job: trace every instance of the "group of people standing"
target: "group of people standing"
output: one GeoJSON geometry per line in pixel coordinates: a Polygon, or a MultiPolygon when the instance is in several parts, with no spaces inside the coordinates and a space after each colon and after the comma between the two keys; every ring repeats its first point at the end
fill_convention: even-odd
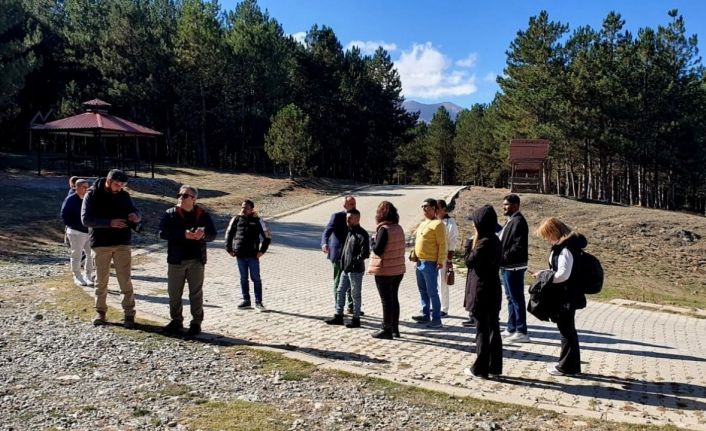
{"type": "MultiPolygon", "coordinates": [[[[464,326],[476,326],[476,361],[463,372],[470,377],[486,377],[502,374],[502,341],[529,343],[524,292],[524,278],[528,262],[528,225],[520,210],[520,197],[511,193],[504,198],[503,207],[506,222],[501,226],[492,205],[485,205],[475,210],[470,217],[475,234],[464,243],[464,260],[468,269],[463,306],[470,314],[464,326]],[[508,301],[508,317],[505,332],[500,332],[501,283],[508,301]]],[[[95,286],[95,325],[106,325],[108,279],[112,261],[123,298],[124,326],[131,329],[135,324],[135,301],[131,279],[131,231],[140,229],[142,217],[125,188],[128,176],[115,168],[88,188],[88,180],[72,178],[70,191],[62,205],[61,213],[71,251],[71,266],[74,283],[81,286],[95,286]]],[[[334,314],[326,324],[360,328],[362,285],[366,259],[370,259],[368,273],[374,276],[383,311],[382,328],[371,335],[379,340],[400,337],[399,288],[405,272],[406,239],[397,208],[389,201],[381,201],[375,212],[376,229],[372,238],[361,226],[355,198],[349,195],[343,199],[343,210],[333,214],[321,236],[321,249],[332,263],[334,314]],[[347,325],[343,319],[344,309],[352,316],[347,325]]],[[[170,318],[166,331],[180,333],[184,330],[182,300],[184,286],[188,283],[192,319],[187,334],[200,334],[203,317],[203,293],[204,267],[207,261],[207,243],[216,239],[217,231],[209,213],[197,204],[198,188],[183,184],[178,191],[176,205],[166,210],[160,221],[159,237],[167,241],[167,270],[170,318]]],[[[422,203],[423,221],[416,229],[414,247],[407,258],[414,264],[422,311],[411,319],[431,329],[443,328],[442,319],[448,315],[449,301],[448,284],[452,283],[453,259],[459,240],[458,225],[448,214],[446,201],[429,198],[422,203]]],[[[586,239],[555,218],[548,218],[540,224],[536,234],[552,245],[548,272],[537,272],[532,276],[548,278],[555,296],[556,309],[552,316],[560,331],[562,348],[559,362],[546,370],[551,374],[560,375],[580,373],[579,343],[574,320],[576,310],[586,306],[585,296],[574,287],[578,275],[572,268],[576,253],[586,246],[586,239]]],[[[253,281],[255,309],[264,311],[259,261],[271,243],[271,231],[259,216],[252,201],[244,200],[239,214],[230,220],[225,235],[225,250],[237,259],[242,299],[238,309],[252,308],[249,286],[253,281]]]]}

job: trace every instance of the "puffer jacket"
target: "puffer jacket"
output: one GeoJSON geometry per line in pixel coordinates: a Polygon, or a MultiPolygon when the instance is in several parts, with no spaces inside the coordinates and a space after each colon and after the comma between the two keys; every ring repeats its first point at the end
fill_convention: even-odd
{"type": "Polygon", "coordinates": [[[576,281],[582,276],[577,269],[577,259],[581,250],[587,246],[588,242],[584,235],[576,232],[571,232],[565,239],[552,247],[550,255],[550,267],[553,271],[557,271],[559,256],[564,248],[568,249],[572,255],[574,264],[567,280],[561,283],[552,283],[552,294],[556,296],[557,307],[561,310],[574,310],[586,308],[587,303],[586,298],[576,281]]]}
{"type": "Polygon", "coordinates": [[[202,264],[206,265],[207,259],[207,247],[206,243],[214,240],[217,234],[214,224],[209,214],[199,206],[195,206],[192,213],[188,213],[178,207],[173,207],[165,211],[160,222],[159,233],[159,237],[168,241],[167,262],[171,264],[181,264],[185,257],[194,256],[199,256],[202,264]],[[185,231],[195,229],[200,227],[204,228],[204,236],[200,241],[185,239],[185,231]]]}
{"type": "Polygon", "coordinates": [[[497,216],[492,206],[486,205],[474,211],[472,218],[477,231],[476,245],[466,250],[465,261],[469,271],[466,283],[464,305],[466,310],[474,314],[480,309],[486,312],[499,312],[501,307],[501,287],[499,275],[501,252],[501,244],[495,233],[497,222],[497,216]]]}
{"type": "Polygon", "coordinates": [[[342,271],[347,272],[359,273],[365,271],[365,261],[370,255],[370,242],[368,233],[358,225],[349,229],[348,234],[342,248],[340,263],[342,271]]]}
{"type": "Polygon", "coordinates": [[[105,189],[106,177],[97,179],[84,197],[81,212],[81,221],[83,225],[89,228],[91,243],[91,248],[131,244],[131,228],[114,228],[110,226],[111,219],[122,219],[127,220],[130,213],[140,214],[127,191],[123,190],[115,194],[105,189]]]}
{"type": "Polygon", "coordinates": [[[241,214],[232,218],[226,231],[226,250],[230,253],[234,253],[236,257],[256,257],[257,253],[265,253],[271,242],[271,234],[264,221],[257,216],[246,217],[241,214]]]}

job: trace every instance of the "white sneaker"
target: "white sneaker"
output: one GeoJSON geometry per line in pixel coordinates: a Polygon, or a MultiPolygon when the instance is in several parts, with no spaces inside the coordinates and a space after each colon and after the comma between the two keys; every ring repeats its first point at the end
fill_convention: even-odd
{"type": "Polygon", "coordinates": [[[73,278],[74,284],[80,287],[83,287],[88,285],[86,281],[82,276],[81,274],[77,274],[79,275],[74,275],[73,278]]]}
{"type": "Polygon", "coordinates": [[[510,332],[506,329],[501,333],[501,337],[504,338],[506,338],[511,337],[515,335],[515,332],[510,332]]]}
{"type": "Polygon", "coordinates": [[[82,278],[85,280],[87,286],[93,286],[95,285],[94,280],[92,275],[86,275],[82,278]]]}
{"type": "Polygon", "coordinates": [[[567,375],[555,367],[557,366],[553,365],[546,368],[547,373],[554,376],[564,376],[567,375]]]}
{"type": "Polygon", "coordinates": [[[531,341],[530,337],[526,334],[520,333],[521,332],[517,332],[508,338],[509,341],[517,343],[527,343],[531,342],[531,341]]]}
{"type": "Polygon", "coordinates": [[[261,303],[256,303],[255,308],[258,312],[266,312],[267,310],[263,304],[261,303]]]}

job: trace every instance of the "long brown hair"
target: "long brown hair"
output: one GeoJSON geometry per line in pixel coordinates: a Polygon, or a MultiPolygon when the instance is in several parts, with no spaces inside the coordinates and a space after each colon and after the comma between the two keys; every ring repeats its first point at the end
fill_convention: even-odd
{"type": "Polygon", "coordinates": [[[375,219],[378,224],[383,223],[381,222],[399,223],[399,216],[398,212],[396,208],[391,202],[387,201],[382,201],[378,206],[376,210],[376,214],[375,219]]]}

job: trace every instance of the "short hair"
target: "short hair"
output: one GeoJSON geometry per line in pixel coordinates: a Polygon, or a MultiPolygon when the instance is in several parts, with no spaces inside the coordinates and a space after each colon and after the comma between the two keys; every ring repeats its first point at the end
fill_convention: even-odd
{"type": "Polygon", "coordinates": [[[77,179],[78,181],[80,177],[76,176],[71,176],[69,180],[69,183],[70,187],[75,187],[77,182],[77,179]]]}
{"type": "Polygon", "coordinates": [[[180,187],[179,191],[188,190],[196,199],[198,196],[198,189],[195,187],[188,185],[185,184],[180,187]]]}
{"type": "Polygon", "coordinates": [[[352,195],[346,195],[344,198],[344,203],[351,201],[354,203],[352,204],[356,204],[356,198],[352,195]]]}
{"type": "Polygon", "coordinates": [[[376,210],[376,214],[375,219],[377,224],[384,222],[399,223],[399,216],[398,211],[392,203],[388,201],[382,201],[378,206],[376,210]]]}
{"type": "Polygon", "coordinates": [[[126,173],[121,170],[117,169],[113,169],[108,172],[107,179],[108,179],[124,183],[128,182],[128,177],[126,173]]]}
{"type": "Polygon", "coordinates": [[[255,206],[253,201],[249,199],[246,199],[242,201],[242,204],[244,204],[252,208],[256,207],[255,206]]]}
{"type": "Polygon", "coordinates": [[[504,200],[511,204],[521,205],[520,204],[520,197],[516,194],[509,194],[504,197],[504,200]]]}
{"type": "Polygon", "coordinates": [[[558,219],[554,217],[550,217],[543,220],[540,224],[536,231],[536,235],[545,240],[560,240],[566,237],[571,233],[571,229],[565,224],[558,219]]]}
{"type": "Polygon", "coordinates": [[[426,203],[430,206],[434,208],[438,208],[438,205],[436,200],[431,198],[428,198],[423,201],[426,203]]]}
{"type": "Polygon", "coordinates": [[[447,204],[445,200],[441,199],[437,200],[436,199],[437,206],[438,208],[442,208],[446,209],[447,208],[447,204]]]}
{"type": "Polygon", "coordinates": [[[354,208],[347,211],[347,214],[349,214],[353,216],[360,216],[360,211],[354,208]]]}
{"type": "Polygon", "coordinates": [[[88,180],[84,179],[80,178],[82,179],[77,179],[75,182],[75,187],[79,187],[79,186],[84,184],[88,184],[89,182],[88,180]]]}

